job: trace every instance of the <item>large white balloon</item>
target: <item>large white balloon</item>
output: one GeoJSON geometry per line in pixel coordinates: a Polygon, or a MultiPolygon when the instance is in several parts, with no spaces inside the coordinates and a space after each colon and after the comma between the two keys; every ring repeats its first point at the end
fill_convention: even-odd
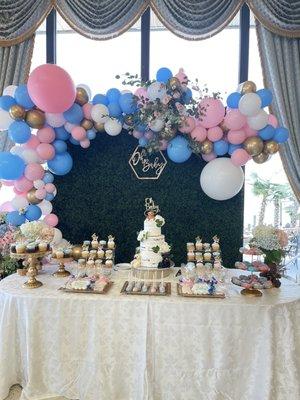
{"type": "Polygon", "coordinates": [[[25,147],[19,145],[15,145],[10,149],[10,153],[15,154],[13,155],[17,155],[21,157],[22,154],[25,149],[25,147]]]}
{"type": "Polygon", "coordinates": [[[229,158],[221,157],[223,158],[217,158],[209,162],[203,169],[200,176],[200,184],[202,189],[207,195],[213,199],[223,201],[231,198],[235,196],[241,189],[243,185],[244,181],[244,174],[242,168],[233,165],[229,158]]]}
{"type": "Polygon", "coordinates": [[[167,91],[165,85],[159,82],[154,82],[148,87],[147,92],[148,99],[153,101],[157,99],[157,98],[161,100],[166,94],[167,91]]]}
{"type": "Polygon", "coordinates": [[[151,121],[150,125],[150,129],[154,132],[159,132],[164,128],[165,124],[163,120],[158,118],[157,118],[152,121],[151,121]]]}
{"type": "Polygon", "coordinates": [[[41,203],[38,204],[38,206],[41,210],[43,215],[47,215],[51,213],[53,208],[52,203],[49,201],[44,199],[41,203]]]}
{"type": "Polygon", "coordinates": [[[245,93],[241,98],[238,106],[239,110],[243,115],[248,116],[253,116],[257,114],[261,108],[262,104],[261,102],[261,98],[255,93],[245,93]]]}
{"type": "Polygon", "coordinates": [[[94,121],[100,123],[104,123],[108,120],[109,116],[109,111],[107,107],[105,105],[101,104],[97,104],[93,106],[91,110],[91,116],[94,121]]]}
{"type": "Polygon", "coordinates": [[[268,120],[269,116],[266,112],[266,111],[261,109],[258,114],[254,115],[256,116],[248,117],[247,120],[249,127],[255,130],[259,130],[264,128],[268,124],[268,120]]]}
{"type": "Polygon", "coordinates": [[[115,136],[121,133],[122,129],[122,124],[118,121],[115,119],[111,119],[110,117],[104,124],[104,128],[107,134],[111,136],[115,136]]]}
{"type": "Polygon", "coordinates": [[[66,121],[62,113],[45,113],[46,122],[52,127],[59,127],[63,126],[66,122],[66,121]]]}
{"type": "Polygon", "coordinates": [[[11,201],[11,203],[15,210],[18,210],[23,208],[25,209],[29,204],[28,200],[25,197],[21,196],[15,196],[11,201]]]}
{"type": "Polygon", "coordinates": [[[9,112],[4,110],[0,108],[0,131],[8,129],[12,122],[14,122],[14,119],[11,118],[9,112]]]}

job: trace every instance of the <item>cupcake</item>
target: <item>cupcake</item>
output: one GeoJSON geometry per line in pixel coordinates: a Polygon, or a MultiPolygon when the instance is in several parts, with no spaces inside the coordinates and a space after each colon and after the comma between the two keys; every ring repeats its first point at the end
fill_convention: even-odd
{"type": "Polygon", "coordinates": [[[42,252],[48,251],[47,250],[47,246],[48,246],[46,242],[40,242],[38,245],[38,250],[42,252]]]}
{"type": "Polygon", "coordinates": [[[83,246],[88,247],[88,249],[91,243],[89,240],[85,240],[83,243],[83,246]]]}
{"type": "Polygon", "coordinates": [[[103,259],[104,258],[104,254],[105,254],[104,250],[100,249],[97,251],[97,256],[99,259],[103,259]]]}
{"type": "Polygon", "coordinates": [[[82,257],[84,258],[88,258],[89,256],[89,251],[85,249],[83,249],[82,252],[82,257]]]}
{"type": "Polygon", "coordinates": [[[64,253],[63,250],[56,250],[55,255],[56,258],[59,259],[60,259],[64,257],[64,253]]]}
{"type": "Polygon", "coordinates": [[[113,254],[112,250],[106,250],[105,255],[106,259],[112,259],[113,255],[113,254]]]}
{"type": "Polygon", "coordinates": [[[36,244],[34,243],[30,243],[28,244],[27,244],[26,248],[26,252],[28,253],[32,253],[36,252],[36,244]]]}
{"type": "Polygon", "coordinates": [[[70,258],[72,255],[72,250],[70,249],[65,249],[64,252],[64,257],[66,258],[70,258]]]}
{"type": "Polygon", "coordinates": [[[113,261],[110,259],[109,259],[105,261],[105,267],[108,268],[112,268],[113,266],[113,261]]]}
{"type": "Polygon", "coordinates": [[[106,241],[104,240],[100,240],[100,242],[99,243],[102,248],[105,247],[106,247],[106,241]]]}
{"type": "Polygon", "coordinates": [[[212,256],[210,252],[205,252],[203,256],[205,262],[206,261],[210,261],[212,256]]]}

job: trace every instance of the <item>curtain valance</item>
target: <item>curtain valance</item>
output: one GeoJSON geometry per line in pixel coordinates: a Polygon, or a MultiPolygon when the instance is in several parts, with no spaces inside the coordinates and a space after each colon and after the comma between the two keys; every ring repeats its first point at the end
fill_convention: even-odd
{"type": "MultiPolygon", "coordinates": [[[[189,40],[197,40],[204,39],[215,34],[228,25],[243,4],[245,0],[0,0],[0,46],[9,46],[19,43],[30,37],[46,17],[54,6],[72,28],[81,34],[96,40],[103,40],[115,37],[127,30],[134,24],[148,6],[155,12],[163,24],[175,34],[189,40]]],[[[295,37],[300,37],[300,0],[247,0],[257,19],[270,30],[282,36],[295,37]]]]}

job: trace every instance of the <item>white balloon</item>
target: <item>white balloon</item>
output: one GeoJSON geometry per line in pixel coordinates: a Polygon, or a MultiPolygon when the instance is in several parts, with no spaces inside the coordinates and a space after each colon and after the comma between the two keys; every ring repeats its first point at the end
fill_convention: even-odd
{"type": "Polygon", "coordinates": [[[59,127],[63,126],[66,122],[66,121],[62,113],[45,113],[46,122],[52,127],[56,128],[59,127]]]}
{"type": "Polygon", "coordinates": [[[162,83],[158,82],[154,82],[148,87],[147,92],[148,99],[153,101],[157,99],[157,98],[161,100],[166,94],[167,91],[165,85],[162,83]]]}
{"type": "Polygon", "coordinates": [[[12,122],[14,122],[14,119],[11,118],[9,112],[2,109],[0,109],[0,131],[8,129],[12,122]]]}
{"type": "Polygon", "coordinates": [[[259,130],[264,128],[268,123],[268,120],[269,116],[266,112],[265,110],[261,109],[258,114],[254,115],[256,116],[248,117],[247,120],[249,127],[255,130],[259,130]]]}
{"type": "Polygon", "coordinates": [[[94,121],[100,123],[105,123],[109,118],[109,111],[107,107],[105,105],[101,104],[97,104],[93,106],[91,110],[91,116],[94,121]]]}
{"type": "Polygon", "coordinates": [[[13,97],[17,88],[17,86],[15,85],[10,85],[8,86],[4,89],[3,94],[4,95],[12,96],[13,97]]]}
{"type": "Polygon", "coordinates": [[[257,114],[260,110],[262,105],[260,96],[255,93],[247,93],[243,95],[239,101],[239,103],[238,107],[240,112],[244,115],[249,116],[253,116],[257,114]]]}
{"type": "Polygon", "coordinates": [[[209,162],[203,169],[200,176],[200,184],[202,189],[210,198],[221,201],[229,199],[235,196],[241,189],[243,185],[244,181],[244,174],[242,168],[233,165],[229,158],[221,157],[223,158],[217,158],[209,162]]]}
{"type": "Polygon", "coordinates": [[[65,128],[67,132],[71,133],[72,129],[77,125],[67,122],[66,122],[64,126],[64,128],[65,128]]]}
{"type": "Polygon", "coordinates": [[[56,246],[62,241],[62,233],[58,228],[54,228],[54,234],[53,241],[52,239],[51,245],[56,246]]]}
{"type": "Polygon", "coordinates": [[[89,98],[91,98],[92,94],[91,90],[89,86],[85,84],[81,84],[77,85],[77,88],[80,88],[78,87],[85,89],[87,93],[89,98]]]}
{"type": "Polygon", "coordinates": [[[15,210],[20,210],[18,209],[26,208],[29,204],[28,200],[25,197],[21,196],[15,196],[11,201],[11,203],[15,210]]]}
{"type": "Polygon", "coordinates": [[[38,155],[34,149],[29,149],[25,148],[22,152],[20,156],[24,161],[26,164],[33,163],[39,163],[40,159],[38,155]]]}
{"type": "Polygon", "coordinates": [[[41,180],[35,180],[33,183],[35,188],[38,189],[43,188],[45,185],[44,181],[40,179],[41,180]]]}
{"type": "Polygon", "coordinates": [[[15,155],[21,156],[23,152],[26,149],[22,146],[18,145],[14,145],[10,150],[10,154],[11,153],[15,155]]]}
{"type": "Polygon", "coordinates": [[[38,204],[38,206],[41,210],[43,215],[47,215],[51,213],[53,208],[52,203],[49,201],[44,199],[41,203],[38,204]]]}
{"type": "Polygon", "coordinates": [[[115,136],[121,133],[122,129],[122,124],[118,121],[115,119],[111,119],[110,117],[104,124],[104,128],[107,134],[111,136],[115,136]]]}
{"type": "Polygon", "coordinates": [[[151,121],[150,125],[150,129],[154,132],[159,132],[163,129],[165,124],[164,125],[164,121],[158,118],[157,118],[152,121],[151,121]]]}

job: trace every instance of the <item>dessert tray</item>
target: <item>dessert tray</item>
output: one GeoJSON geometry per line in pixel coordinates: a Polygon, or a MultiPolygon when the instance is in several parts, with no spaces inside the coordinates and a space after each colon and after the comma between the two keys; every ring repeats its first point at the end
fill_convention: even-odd
{"type": "Polygon", "coordinates": [[[155,284],[157,285],[157,290],[155,290],[155,292],[151,290],[152,286],[152,284],[147,285],[147,290],[142,290],[143,284],[143,282],[140,282],[141,286],[140,290],[135,291],[133,290],[128,290],[128,286],[134,282],[125,281],[125,282],[121,290],[122,295],[123,294],[130,295],[141,295],[162,296],[166,296],[171,294],[171,282],[165,282],[163,283],[164,287],[164,291],[163,292],[159,290],[159,283],[155,284]]]}
{"type": "Polygon", "coordinates": [[[177,291],[178,295],[183,297],[202,298],[215,298],[222,299],[226,298],[225,293],[221,292],[220,293],[216,292],[211,294],[207,293],[195,294],[197,293],[183,293],[182,286],[181,284],[177,283],[177,291]]]}
{"type": "Polygon", "coordinates": [[[237,277],[233,277],[231,278],[231,282],[236,285],[242,287],[249,289],[260,289],[258,290],[266,289],[270,289],[274,287],[271,281],[269,280],[265,277],[260,277],[256,275],[252,274],[250,275],[241,275],[237,277]]]}
{"type": "Polygon", "coordinates": [[[76,278],[70,278],[64,286],[59,288],[58,290],[68,293],[79,293],[100,294],[106,294],[112,286],[114,282],[111,281],[102,282],[101,289],[97,289],[96,282],[91,280],[88,286],[88,287],[80,289],[78,288],[72,288],[72,283],[76,281],[76,278]]]}

